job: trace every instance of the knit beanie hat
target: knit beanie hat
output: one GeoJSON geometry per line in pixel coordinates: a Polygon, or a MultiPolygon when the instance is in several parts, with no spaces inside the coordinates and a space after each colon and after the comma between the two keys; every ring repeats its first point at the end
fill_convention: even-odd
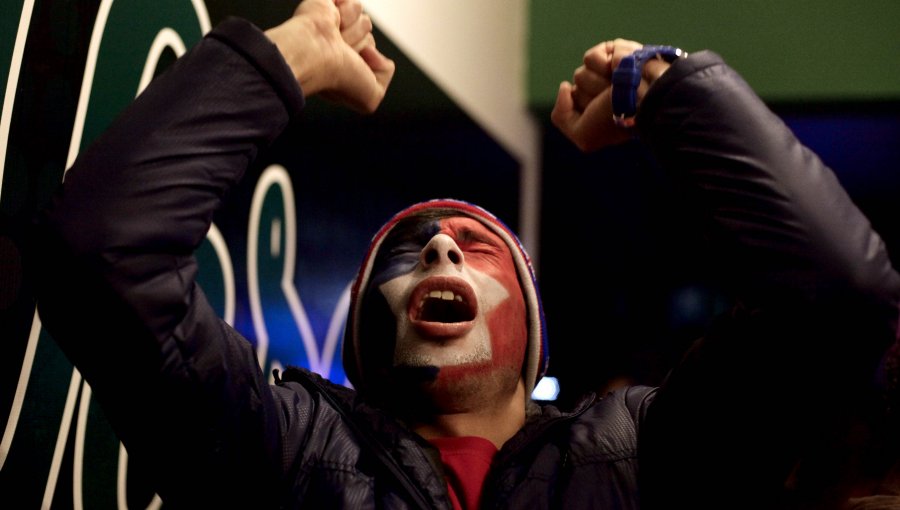
{"type": "Polygon", "coordinates": [[[342,359],[347,377],[354,387],[362,392],[376,381],[371,361],[363,355],[366,341],[372,341],[371,335],[361,327],[364,304],[378,251],[389,233],[402,220],[431,211],[474,218],[482,223],[507,243],[516,268],[526,307],[528,337],[522,376],[525,384],[526,396],[530,397],[535,385],[546,372],[548,361],[548,353],[543,311],[537,284],[531,261],[517,236],[498,218],[483,208],[467,202],[451,199],[436,199],[412,205],[393,216],[374,236],[351,288],[351,298],[342,349],[342,359]]]}

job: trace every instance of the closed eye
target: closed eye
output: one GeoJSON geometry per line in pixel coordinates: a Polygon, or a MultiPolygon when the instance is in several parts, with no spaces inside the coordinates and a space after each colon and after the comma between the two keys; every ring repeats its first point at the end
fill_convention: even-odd
{"type": "Polygon", "coordinates": [[[418,257],[424,247],[416,243],[404,243],[390,249],[388,256],[390,259],[406,257],[418,257]]]}
{"type": "Polygon", "coordinates": [[[491,254],[502,251],[502,247],[493,239],[473,230],[465,229],[460,232],[458,242],[460,246],[465,252],[491,254]]]}

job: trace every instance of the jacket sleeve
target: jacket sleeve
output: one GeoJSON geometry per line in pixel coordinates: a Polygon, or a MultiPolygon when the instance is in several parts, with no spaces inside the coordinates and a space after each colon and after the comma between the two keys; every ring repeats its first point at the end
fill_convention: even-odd
{"type": "Polygon", "coordinates": [[[718,319],[669,376],[649,410],[642,444],[644,477],[656,486],[653,494],[681,494],[687,502],[699,494],[720,504],[761,504],[760,495],[777,498],[798,458],[808,457],[834,433],[833,425],[846,422],[875,387],[880,359],[896,337],[900,282],[881,239],[845,192],[833,172],[792,133],[733,69],[712,52],[699,52],[677,62],[650,88],[638,115],[639,133],[680,191],[687,216],[699,223],[709,242],[709,261],[739,305],[718,319]]]}
{"type": "Polygon", "coordinates": [[[719,266],[749,306],[770,304],[774,298],[799,299],[810,302],[828,302],[852,292],[869,301],[896,308],[899,281],[882,241],[840,185],[832,171],[793,135],[781,119],[769,110],[738,75],[712,52],[700,52],[672,67],[653,88],[642,105],[640,122],[642,138],[646,140],[663,166],[683,184],[692,203],[688,207],[697,210],[709,236],[725,260],[719,266]]]}
{"type": "Polygon", "coordinates": [[[150,464],[161,495],[168,501],[196,507],[241,507],[242,497],[261,507],[266,496],[273,495],[280,457],[275,406],[251,344],[218,318],[195,282],[197,267],[193,252],[203,240],[222,199],[253,162],[257,154],[273,142],[304,106],[303,94],[277,49],[259,29],[244,20],[231,19],[224,21],[152,83],[76,161],[36,228],[38,303],[42,323],[89,384],[132,459],[150,464]]]}

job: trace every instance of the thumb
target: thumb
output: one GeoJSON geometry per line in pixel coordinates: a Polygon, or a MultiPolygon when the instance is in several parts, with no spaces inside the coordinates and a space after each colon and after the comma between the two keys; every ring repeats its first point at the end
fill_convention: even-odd
{"type": "Polygon", "coordinates": [[[363,111],[371,113],[376,110],[386,95],[387,89],[392,79],[395,69],[395,63],[377,50],[373,45],[369,45],[359,51],[359,56],[364,64],[369,78],[365,80],[367,91],[361,99],[362,103],[357,107],[363,111]]]}
{"type": "Polygon", "coordinates": [[[377,81],[382,88],[386,89],[389,85],[395,71],[395,63],[376,49],[374,45],[369,45],[358,52],[365,62],[375,75],[377,81]]]}
{"type": "Polygon", "coordinates": [[[563,80],[559,87],[555,104],[551,114],[551,122],[567,136],[571,131],[573,126],[580,116],[580,112],[576,111],[574,107],[574,100],[572,96],[572,84],[563,80]]]}

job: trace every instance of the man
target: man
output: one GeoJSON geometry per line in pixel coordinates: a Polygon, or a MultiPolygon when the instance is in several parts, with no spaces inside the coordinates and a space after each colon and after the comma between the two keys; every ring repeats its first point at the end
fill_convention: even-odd
{"type": "Polygon", "coordinates": [[[290,20],[264,33],[243,20],[227,20],[157,79],[77,161],[38,227],[40,315],[46,327],[87,380],[133,461],[147,467],[166,506],[249,508],[631,508],[689,504],[693,507],[757,508],[783,503],[783,486],[798,460],[818,443],[830,410],[852,406],[834,398],[866,391],[880,357],[894,339],[900,284],[881,242],[823,164],[805,149],[716,55],[703,52],[670,63],[652,59],[645,64],[635,91],[640,107],[635,128],[613,122],[611,83],[614,68],[641,45],[620,39],[588,50],[572,84],[562,83],[553,116],[555,124],[582,149],[593,150],[640,135],[684,186],[705,225],[741,304],[716,324],[661,388],[627,387],[605,396],[588,396],[572,411],[537,405],[528,396],[547,365],[544,318],[529,258],[503,222],[477,206],[453,200],[426,202],[401,211],[377,233],[355,280],[344,345],[344,363],[355,390],[334,385],[302,369],[288,369],[270,387],[248,342],[218,318],[195,283],[196,263],[192,257],[226,191],[302,109],[305,98],[317,93],[366,113],[377,108],[393,75],[394,64],[376,50],[370,23],[355,0],[304,0],[290,20]]]}

